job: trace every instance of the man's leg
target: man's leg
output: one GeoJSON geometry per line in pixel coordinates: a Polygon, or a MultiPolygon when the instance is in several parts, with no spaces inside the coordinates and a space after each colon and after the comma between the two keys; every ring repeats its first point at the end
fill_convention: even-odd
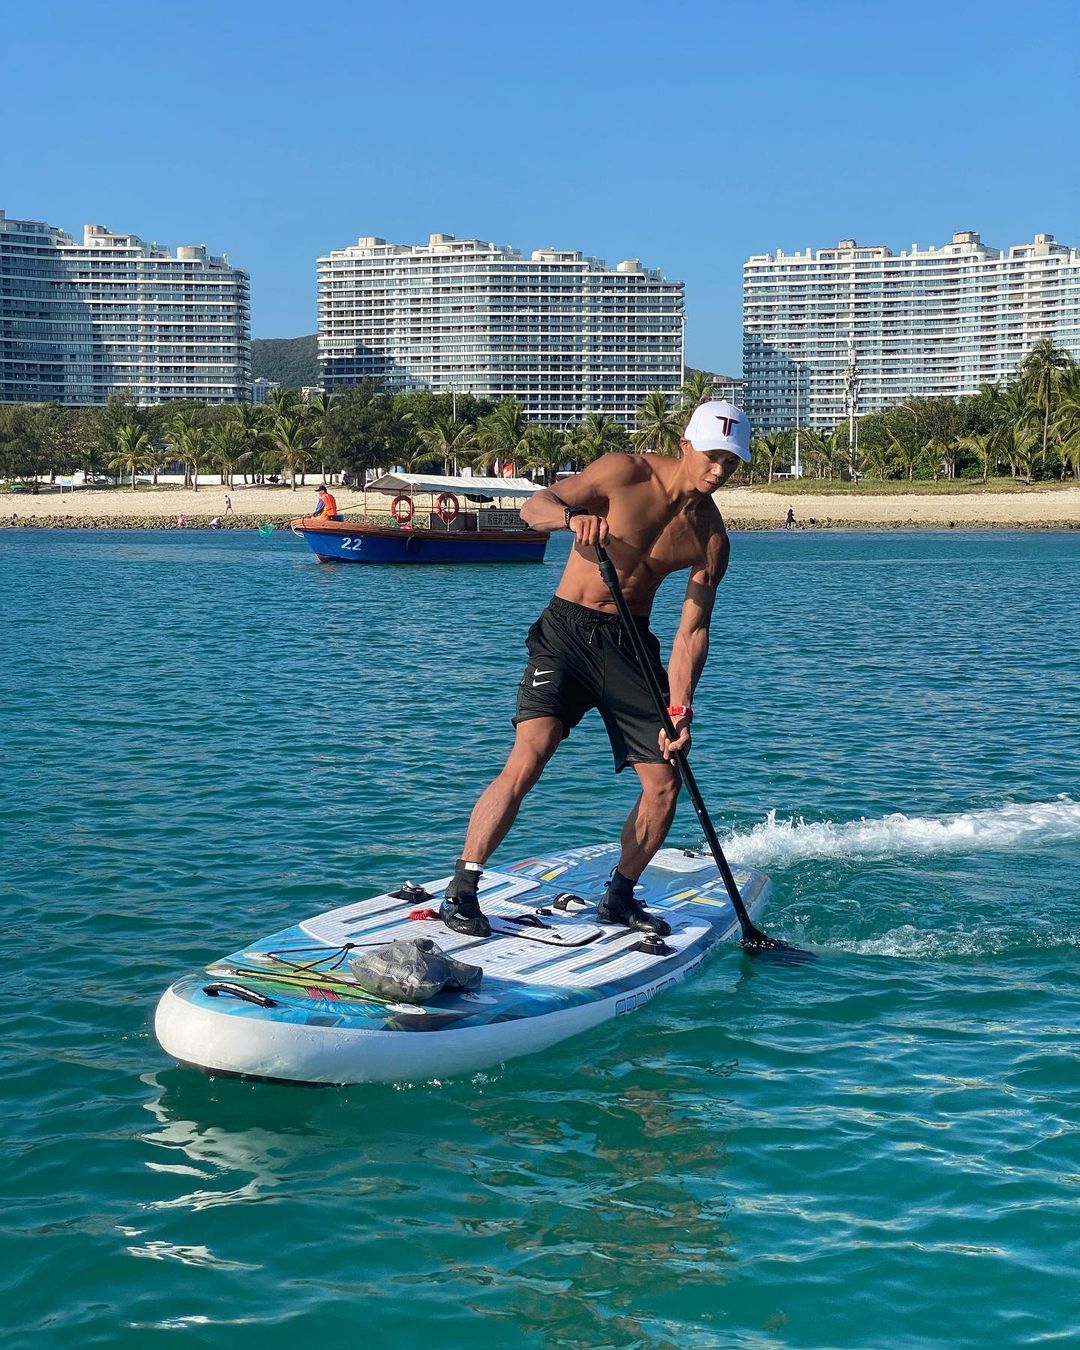
{"type": "Polygon", "coordinates": [[[518,723],[514,745],[503,769],[479,798],[472,812],[461,857],[456,864],[454,877],[448,887],[440,916],[448,928],[474,936],[486,936],[491,928],[479,908],[477,889],[483,865],[506,836],[516,817],[523,799],[540,778],[544,768],[563,738],[563,726],[559,718],[539,716],[518,723]]]}
{"type": "Polygon", "coordinates": [[[479,798],[470,817],[463,853],[466,861],[482,863],[488,859],[505,837],[513,823],[524,798],[536,783],[563,738],[563,724],[554,717],[538,717],[520,722],[516,729],[515,743],[503,769],[479,798]]]}
{"type": "Polygon", "coordinates": [[[633,887],[666,838],[675,814],[680,783],[677,766],[664,762],[640,762],[634,764],[643,789],[623,828],[620,860],[598,909],[598,917],[603,921],[626,924],[633,928],[664,935],[671,931],[664,920],[649,914],[633,894],[633,887]]]}
{"type": "Polygon", "coordinates": [[[674,764],[660,762],[656,763],[637,763],[633,765],[641,781],[642,791],[624,826],[621,838],[621,851],[618,869],[629,881],[636,882],[665,840],[675,815],[680,783],[679,772],[674,764]]]}

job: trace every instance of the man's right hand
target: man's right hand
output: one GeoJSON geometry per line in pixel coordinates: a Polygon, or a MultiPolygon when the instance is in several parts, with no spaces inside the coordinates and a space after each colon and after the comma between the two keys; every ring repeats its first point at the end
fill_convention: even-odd
{"type": "Polygon", "coordinates": [[[609,528],[606,518],[588,514],[572,516],[568,523],[568,527],[575,537],[576,543],[583,546],[594,546],[598,544],[605,545],[609,537],[609,528]]]}

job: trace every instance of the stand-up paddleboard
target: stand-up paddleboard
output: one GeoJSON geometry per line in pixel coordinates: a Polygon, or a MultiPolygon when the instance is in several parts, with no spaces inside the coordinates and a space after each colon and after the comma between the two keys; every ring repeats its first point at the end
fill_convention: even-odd
{"type": "MultiPolygon", "coordinates": [[[[452,933],[435,918],[411,918],[424,910],[413,894],[386,894],[335,909],[273,934],[177,982],[164,993],[156,1012],[155,1033],[166,1052],[185,1065],[220,1074],[310,1084],[429,1080],[477,1071],[548,1047],[610,1018],[634,1011],[693,971],[716,944],[740,936],[739,924],[712,857],[671,848],[661,850],[642,878],[636,894],[673,928],[665,939],[598,922],[595,909],[618,855],[618,845],[600,845],[529,858],[502,870],[484,870],[480,901],[495,931],[483,940],[452,933]],[[446,954],[484,969],[476,991],[440,994],[425,1005],[385,1002],[361,990],[350,973],[350,960],[400,938],[430,937],[446,954]]],[[[770,885],[765,875],[738,867],[733,874],[750,915],[764,907],[770,885]]],[[[449,876],[426,884],[429,910],[438,907],[449,876]]]]}

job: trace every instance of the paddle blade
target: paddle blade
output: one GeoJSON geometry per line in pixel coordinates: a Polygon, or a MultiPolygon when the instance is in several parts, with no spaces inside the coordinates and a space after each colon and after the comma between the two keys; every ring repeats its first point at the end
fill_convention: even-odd
{"type": "Polygon", "coordinates": [[[768,936],[751,924],[744,931],[740,946],[750,955],[757,957],[765,957],[787,965],[796,965],[812,963],[817,959],[815,954],[782,941],[768,936]]]}

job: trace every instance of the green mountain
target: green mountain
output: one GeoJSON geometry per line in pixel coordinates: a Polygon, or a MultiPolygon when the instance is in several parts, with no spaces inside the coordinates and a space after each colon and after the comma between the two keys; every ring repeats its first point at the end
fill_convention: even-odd
{"type": "Polygon", "coordinates": [[[319,375],[317,359],[317,336],[313,334],[294,338],[252,339],[252,379],[265,378],[288,388],[296,388],[319,385],[319,375]]]}

